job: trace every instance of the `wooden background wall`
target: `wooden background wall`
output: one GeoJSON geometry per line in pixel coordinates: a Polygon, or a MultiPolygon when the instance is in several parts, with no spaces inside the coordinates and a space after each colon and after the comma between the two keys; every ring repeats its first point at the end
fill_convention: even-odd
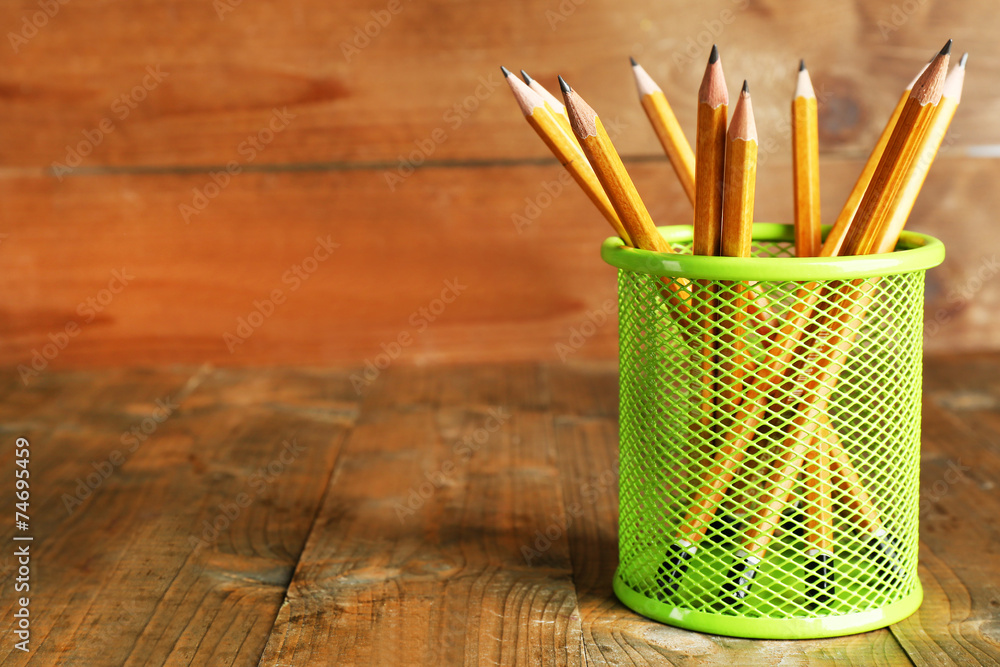
{"type": "Polygon", "coordinates": [[[502,81],[498,65],[525,69],[549,86],[561,72],[616,129],[615,137],[655,218],[662,223],[687,222],[691,212],[636,100],[627,57],[634,54],[664,87],[690,137],[694,129],[693,100],[711,42],[719,42],[731,91],[750,78],[760,137],[774,142],[759,170],[757,219],[787,221],[791,217],[788,108],[798,57],[807,59],[820,97],[824,218],[832,221],[904,83],[948,37],[971,56],[963,104],[915,211],[911,228],[939,235],[948,244],[948,261],[929,276],[928,349],[990,349],[1000,344],[996,209],[1000,211],[999,22],[994,4],[983,0],[801,3],[788,0],[518,0],[502,3],[449,0],[240,1],[236,0],[27,0],[0,5],[0,202],[0,363],[12,370],[32,362],[45,368],[206,361],[221,364],[361,364],[387,348],[407,362],[556,358],[563,342],[574,360],[614,357],[616,328],[608,324],[574,348],[570,332],[614,295],[614,274],[597,256],[609,228],[575,187],[548,198],[544,184],[556,182],[561,172],[525,123],[502,81]],[[236,327],[277,290],[282,301],[250,330],[236,327]],[[310,261],[319,237],[339,246],[323,261],[310,261]],[[453,303],[436,302],[448,282],[459,285],[453,303]],[[532,221],[517,229],[515,213],[532,221]]]}

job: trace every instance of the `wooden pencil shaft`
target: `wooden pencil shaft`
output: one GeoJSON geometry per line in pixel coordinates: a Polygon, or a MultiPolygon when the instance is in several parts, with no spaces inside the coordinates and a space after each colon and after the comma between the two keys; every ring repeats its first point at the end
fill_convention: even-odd
{"type": "Polygon", "coordinates": [[[689,510],[676,537],[696,543],[704,537],[725,494],[725,490],[732,482],[735,470],[743,461],[747,447],[754,437],[759,421],[758,416],[762,414],[767,403],[767,395],[756,393],[747,395],[736,410],[733,427],[724,432],[724,442],[709,468],[702,475],[703,483],[695,495],[695,501],[689,510]]]}
{"type": "Polygon", "coordinates": [[[904,108],[852,222],[840,250],[840,255],[871,254],[874,240],[879,228],[888,218],[900,187],[902,174],[906,171],[927,126],[930,115],[935,111],[936,105],[922,105],[911,97],[904,108]]]}
{"type": "Polygon", "coordinates": [[[793,182],[794,198],[794,220],[796,255],[802,257],[811,257],[819,254],[821,246],[819,166],[817,103],[815,97],[796,97],[792,103],[793,182]]]}
{"type": "MultiPolygon", "coordinates": [[[[745,352],[745,321],[748,316],[746,306],[747,298],[741,295],[748,289],[744,283],[735,283],[727,286],[741,297],[724,297],[727,303],[719,317],[718,329],[724,332],[721,343],[721,399],[718,409],[729,413],[724,423],[724,442],[713,462],[680,531],[690,542],[702,538],[733,477],[733,472],[744,458],[746,447],[757,426],[756,416],[763,410],[755,401],[766,402],[766,395],[744,393],[743,379],[752,373],[753,367],[745,352]]],[[[746,131],[745,120],[752,127],[752,114],[740,117],[740,123],[727,139],[724,176],[723,222],[721,240],[721,255],[737,257],[750,257],[755,182],[757,142],[754,132],[746,131]]],[[[741,103],[749,105],[748,98],[741,98],[741,103]]],[[[740,113],[749,113],[749,108],[742,108],[740,113]]]]}
{"type": "Polygon", "coordinates": [[[581,144],[596,174],[629,236],[636,247],[659,252],[672,252],[670,246],[656,228],[644,204],[638,194],[617,152],[613,147],[600,119],[595,117],[597,133],[581,140],[581,144]]]}
{"type": "Polygon", "coordinates": [[[573,136],[566,134],[550,112],[545,107],[536,107],[526,119],[554,155],[563,165],[626,244],[632,245],[631,240],[580,145],[573,136]]]}
{"type": "Polygon", "coordinates": [[[838,443],[836,433],[831,431],[831,436],[828,442],[831,453],[831,469],[833,481],[838,492],[848,499],[846,503],[847,507],[853,514],[851,518],[851,525],[868,532],[874,533],[883,527],[880,516],[864,486],[863,481],[851,462],[849,455],[838,443]]]}
{"type": "MultiPolygon", "coordinates": [[[[820,357],[816,374],[806,385],[803,396],[792,423],[794,430],[785,438],[779,460],[781,464],[769,478],[769,485],[764,489],[762,503],[746,533],[746,543],[744,547],[748,553],[759,558],[763,557],[780,520],[780,514],[787,505],[810,444],[817,435],[822,420],[826,419],[828,398],[837,384],[835,380],[853,341],[856,330],[849,327],[850,336],[833,335],[828,341],[836,352],[820,357]]],[[[848,311],[851,317],[856,316],[860,307],[852,306],[848,311]]]]}
{"type": "MultiPolygon", "coordinates": [[[[937,57],[916,82],[920,89],[911,93],[906,101],[870,183],[840,250],[840,254],[862,254],[887,250],[890,244],[894,246],[903,225],[892,226],[891,217],[900,212],[900,195],[906,184],[924,180],[917,172],[922,168],[924,177],[929,164],[921,168],[916,154],[934,138],[925,139],[936,113],[947,60],[947,55],[937,57]]],[[[875,285],[869,285],[867,290],[861,289],[864,281],[857,280],[841,289],[839,298],[831,308],[826,320],[833,332],[818,350],[818,371],[805,387],[805,397],[797,411],[801,414],[804,407],[825,416],[829,412],[828,398],[837,384],[840,370],[845,363],[863,320],[863,312],[872,301],[875,285]]],[[[751,536],[757,555],[765,549],[773,528],[751,536]]],[[[786,442],[800,442],[809,436],[808,430],[796,419],[796,427],[786,442]]],[[[839,467],[848,478],[859,478],[846,460],[838,459],[839,467]]]]}
{"type": "MultiPolygon", "coordinates": [[[[717,48],[713,51],[698,94],[694,191],[694,224],[692,254],[714,256],[720,253],[728,106],[728,96],[717,48]]],[[[702,421],[715,419],[715,393],[717,386],[714,374],[716,319],[712,309],[714,301],[708,300],[702,311],[704,317],[700,326],[705,333],[702,337],[702,421]]],[[[707,500],[713,514],[723,495],[722,488],[703,488],[701,497],[707,500]]],[[[710,519],[704,508],[697,516],[691,516],[691,528],[701,536],[710,519]]],[[[743,450],[727,452],[725,446],[713,465],[717,467],[724,461],[742,461],[743,450]]],[[[704,289],[714,293],[716,286],[705,280],[704,289]]],[[[733,477],[731,469],[722,476],[733,477]]]]}
{"type": "Polygon", "coordinates": [[[916,153],[902,179],[902,184],[891,207],[887,220],[879,229],[873,241],[874,252],[881,253],[892,252],[903,230],[931,166],[947,132],[948,128],[959,104],[954,98],[943,97],[930,126],[917,149],[916,153]]]}
{"type": "MultiPolygon", "coordinates": [[[[742,93],[727,137],[724,176],[723,222],[720,254],[731,257],[750,257],[756,175],[757,145],[748,95],[742,93]]],[[[725,304],[720,317],[719,328],[723,333],[721,342],[722,348],[722,404],[736,405],[743,388],[742,381],[746,374],[745,367],[747,360],[744,353],[746,332],[743,322],[746,317],[746,298],[742,296],[723,298],[725,304]]],[[[742,295],[747,286],[742,282],[729,285],[735,294],[742,295]]]]}
{"type": "Polygon", "coordinates": [[[555,120],[563,131],[571,137],[575,137],[564,107],[561,113],[550,105],[546,100],[545,105],[546,109],[550,112],[555,120]]]}
{"type": "Polygon", "coordinates": [[[892,212],[892,208],[908,169],[937,109],[948,66],[948,54],[941,54],[935,58],[916,82],[904,106],[848,231],[839,254],[844,255],[868,254],[872,252],[874,240],[892,212]]]}
{"type": "Polygon", "coordinates": [[[837,256],[860,203],[866,191],[902,110],[910,94],[909,88],[902,95],[869,156],[838,217],[828,233],[819,255],[825,257],[837,256]]]}
{"type": "Polygon", "coordinates": [[[727,146],[724,185],[723,217],[721,243],[721,255],[731,257],[749,257],[751,248],[756,172],[757,141],[738,138],[729,140],[727,146]]]}
{"type": "Polygon", "coordinates": [[[733,257],[749,257],[752,236],[758,144],[757,135],[748,88],[745,81],[743,91],[739,97],[727,133],[724,172],[721,247],[721,255],[733,257]]]}
{"type": "Polygon", "coordinates": [[[700,255],[719,255],[720,245],[723,209],[724,171],[726,148],[726,128],[728,105],[722,104],[714,108],[706,103],[698,103],[696,144],[697,148],[695,191],[694,234],[693,253],[700,255]]]}
{"type": "Polygon", "coordinates": [[[640,98],[641,104],[689,200],[693,203],[695,195],[695,157],[690,145],[684,135],[680,125],[665,96],[662,91],[655,91],[640,98]]]}
{"type": "Polygon", "coordinates": [[[796,410],[796,416],[792,423],[793,429],[784,441],[782,459],[784,465],[773,474],[765,491],[766,499],[746,535],[748,553],[762,558],[777,526],[777,516],[788,502],[797,472],[800,468],[809,443],[815,438],[819,422],[827,417],[829,408],[828,400],[836,386],[840,371],[843,367],[859,330],[864,311],[872,301],[873,285],[864,286],[865,280],[856,280],[845,285],[825,317],[825,327],[832,331],[818,351],[815,373],[805,386],[803,396],[796,410]]]}
{"type": "Polygon", "coordinates": [[[672,253],[672,248],[656,228],[601,120],[590,106],[574,91],[568,89],[564,94],[572,128],[626,231],[635,246],[647,250],[672,253]]]}
{"type": "Polygon", "coordinates": [[[906,102],[909,98],[913,87],[922,76],[930,63],[927,63],[903,92],[881,133],[843,207],[834,224],[831,228],[823,245],[820,256],[827,257],[838,255],[849,228],[856,214],[859,205],[867,189],[906,102]]]}
{"type": "Polygon", "coordinates": [[[527,121],[553,154],[567,170],[612,226],[616,233],[627,245],[633,245],[610,201],[571,128],[559,121],[559,117],[544,99],[530,87],[504,69],[505,77],[514,97],[527,121]]]}
{"type": "Polygon", "coordinates": [[[829,553],[833,551],[832,533],[833,525],[830,445],[829,440],[833,437],[824,412],[824,421],[806,454],[805,485],[807,491],[805,496],[806,530],[806,541],[821,551],[829,553]]]}
{"type": "Polygon", "coordinates": [[[723,432],[724,443],[705,477],[708,481],[700,488],[678,535],[694,543],[702,537],[733,478],[733,471],[744,458],[746,448],[753,442],[768,404],[768,393],[780,384],[791,365],[792,356],[806,328],[819,295],[816,283],[811,283],[798,292],[791,319],[771,336],[772,343],[767,349],[764,363],[754,368],[734,417],[735,427],[723,432]]]}

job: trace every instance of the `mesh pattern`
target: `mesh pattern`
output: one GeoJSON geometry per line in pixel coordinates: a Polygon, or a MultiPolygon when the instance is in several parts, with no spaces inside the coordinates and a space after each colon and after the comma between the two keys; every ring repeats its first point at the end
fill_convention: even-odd
{"type": "MultiPolygon", "coordinates": [[[[912,593],[916,589],[923,271],[844,283],[686,281],[621,270],[619,274],[621,404],[620,579],[637,593],[676,608],[720,615],[775,619],[828,617],[879,609],[912,593]]],[[[792,256],[794,251],[787,242],[755,242],[757,256],[792,256]]]]}

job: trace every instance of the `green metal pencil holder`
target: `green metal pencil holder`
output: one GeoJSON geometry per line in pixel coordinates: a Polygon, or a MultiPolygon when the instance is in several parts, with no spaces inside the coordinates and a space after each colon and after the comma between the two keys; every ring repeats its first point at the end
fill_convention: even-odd
{"type": "Polygon", "coordinates": [[[884,627],[914,613],[923,598],[917,573],[919,449],[924,271],[942,262],[945,247],[933,237],[906,232],[893,253],[855,257],[795,258],[792,226],[756,223],[752,259],[690,256],[691,226],[661,227],[676,254],[655,253],[627,247],[616,237],[603,243],[602,258],[619,269],[620,364],[620,479],[619,564],[613,584],[618,598],[633,610],[664,623],[715,634],[755,638],[812,638],[845,635],[884,627]]]}

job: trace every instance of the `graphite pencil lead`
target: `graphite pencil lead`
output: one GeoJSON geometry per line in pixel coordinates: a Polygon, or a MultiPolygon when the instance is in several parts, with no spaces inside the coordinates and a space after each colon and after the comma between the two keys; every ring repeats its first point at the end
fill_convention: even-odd
{"type": "Polygon", "coordinates": [[[713,44],[708,63],[713,64],[719,60],[719,53],[717,45],[713,44]]]}
{"type": "Polygon", "coordinates": [[[662,92],[662,90],[653,80],[641,65],[635,63],[632,68],[636,83],[638,92],[641,100],[645,96],[654,94],[658,92],[662,92]]]}
{"type": "Polygon", "coordinates": [[[506,67],[501,65],[501,69],[503,73],[505,78],[508,78],[511,74],[511,73],[506,67]]]}
{"type": "Polygon", "coordinates": [[[632,67],[636,67],[638,64],[634,57],[630,56],[630,62],[632,67]]]}
{"type": "Polygon", "coordinates": [[[558,79],[562,92],[565,94],[572,92],[572,89],[559,74],[558,79]]]}
{"type": "Polygon", "coordinates": [[[940,55],[949,55],[951,51],[952,43],[953,39],[949,39],[945,45],[940,51],[940,55]]]}
{"type": "Polygon", "coordinates": [[[801,68],[798,73],[795,93],[793,98],[807,98],[805,99],[815,98],[815,93],[814,88],[811,82],[811,78],[807,69],[801,68]]]}
{"type": "Polygon", "coordinates": [[[946,97],[952,100],[955,105],[960,103],[965,74],[965,68],[960,63],[952,68],[952,69],[946,77],[942,89],[942,97],[946,97]]]}
{"type": "Polygon", "coordinates": [[[699,89],[698,98],[698,103],[705,103],[715,109],[724,104],[728,105],[728,95],[721,63],[717,49],[713,51],[715,57],[709,61],[699,89]]]}
{"type": "Polygon", "coordinates": [[[748,141],[757,141],[758,137],[752,107],[751,98],[749,94],[748,88],[745,84],[742,94],[739,97],[731,119],[727,134],[728,140],[741,139],[748,141]]]}
{"type": "Polygon", "coordinates": [[[744,94],[750,95],[749,94],[749,89],[748,82],[746,79],[743,84],[742,91],[740,91],[744,94]]]}
{"type": "Polygon", "coordinates": [[[938,53],[914,84],[909,97],[916,99],[922,106],[929,103],[937,104],[941,96],[941,89],[947,73],[947,68],[950,56],[946,54],[938,53]]]}
{"type": "Polygon", "coordinates": [[[541,96],[525,84],[520,81],[517,77],[510,76],[505,79],[509,86],[517,102],[525,116],[531,116],[537,108],[544,107],[545,103],[541,96]]]}
{"type": "Polygon", "coordinates": [[[968,58],[968,52],[964,53],[960,60],[958,64],[958,66],[964,69],[966,65],[966,62],[968,58]]]}
{"type": "Polygon", "coordinates": [[[532,82],[532,78],[526,73],[524,69],[520,70],[521,75],[524,80],[526,84],[530,85],[532,82]]]}
{"type": "Polygon", "coordinates": [[[799,70],[800,72],[806,70],[806,66],[804,60],[805,59],[800,59],[799,70]]]}

